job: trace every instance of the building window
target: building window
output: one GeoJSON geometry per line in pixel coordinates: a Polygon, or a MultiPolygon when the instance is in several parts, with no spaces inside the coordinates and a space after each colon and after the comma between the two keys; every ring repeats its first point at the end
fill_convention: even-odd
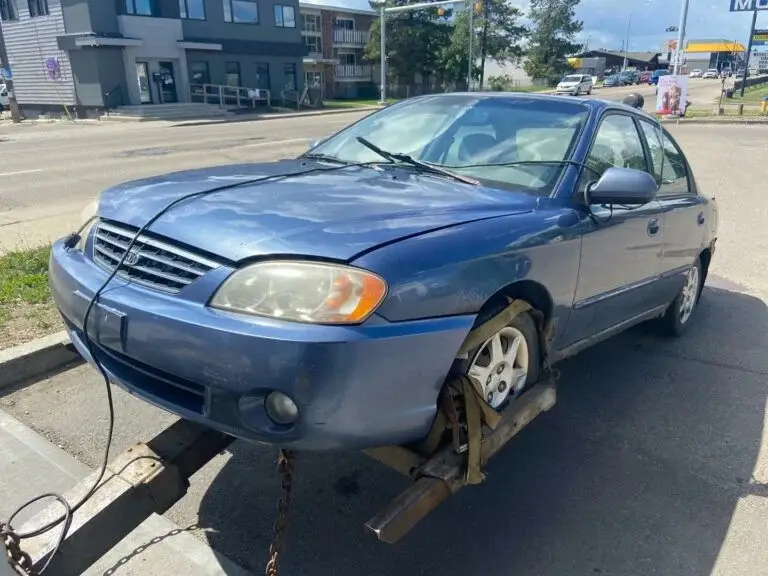
{"type": "Polygon", "coordinates": [[[334,28],[338,29],[353,30],[355,29],[355,23],[353,19],[347,18],[335,18],[334,21],[334,28]]]}
{"type": "MultiPolygon", "coordinates": [[[[154,4],[154,0],[125,0],[125,8],[126,14],[134,15],[151,16],[155,16],[154,4]]],[[[31,4],[34,0],[30,0],[31,4]]]]}
{"type": "Polygon", "coordinates": [[[296,26],[294,7],[277,4],[275,3],[274,8],[275,25],[278,27],[295,28],[296,26]]]}
{"type": "Polygon", "coordinates": [[[205,0],[179,0],[180,16],[182,19],[201,20],[205,20],[205,0]]]}
{"type": "Polygon", "coordinates": [[[296,66],[295,62],[290,64],[285,64],[283,68],[284,78],[284,90],[298,90],[297,83],[296,66]]]}
{"type": "Polygon", "coordinates": [[[266,90],[271,90],[271,85],[269,67],[269,63],[256,63],[256,88],[266,90]]]}
{"type": "Polygon", "coordinates": [[[259,22],[258,7],[257,0],[223,0],[224,10],[224,19],[226,22],[243,23],[248,23],[255,24],[259,22]]]}
{"type": "Polygon", "coordinates": [[[47,0],[28,0],[29,13],[31,18],[37,17],[46,16],[50,14],[47,0]]]}
{"type": "Polygon", "coordinates": [[[337,54],[340,65],[353,65],[357,64],[356,59],[356,54],[352,52],[341,52],[337,54]]]}
{"type": "Polygon", "coordinates": [[[231,61],[229,62],[225,62],[225,85],[232,87],[241,87],[241,77],[240,66],[239,62],[231,61]]]}
{"type": "Polygon", "coordinates": [[[0,0],[0,21],[10,21],[17,20],[18,17],[15,6],[15,0],[0,0]]]}
{"type": "Polygon", "coordinates": [[[320,36],[304,36],[304,40],[310,54],[322,54],[322,40],[320,36]]]}
{"type": "Polygon", "coordinates": [[[191,90],[193,94],[203,94],[204,90],[203,86],[210,83],[210,75],[208,62],[200,61],[189,63],[189,69],[191,90]]]}
{"type": "Polygon", "coordinates": [[[321,21],[319,15],[311,14],[302,14],[302,30],[303,32],[320,34],[321,30],[321,21]]]}

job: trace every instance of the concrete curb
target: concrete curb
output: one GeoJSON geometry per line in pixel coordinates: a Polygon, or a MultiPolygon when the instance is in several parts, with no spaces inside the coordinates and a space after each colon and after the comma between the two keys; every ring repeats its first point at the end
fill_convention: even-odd
{"type": "Polygon", "coordinates": [[[164,120],[174,126],[194,125],[195,126],[202,125],[247,122],[275,120],[309,117],[327,116],[360,112],[370,112],[378,110],[384,107],[376,105],[377,106],[370,106],[301,112],[289,113],[261,114],[230,114],[224,118],[164,120]]]}
{"type": "Polygon", "coordinates": [[[0,390],[25,381],[43,377],[68,365],[83,363],[82,359],[71,342],[66,332],[62,331],[39,339],[4,350],[0,350],[0,390]]]}

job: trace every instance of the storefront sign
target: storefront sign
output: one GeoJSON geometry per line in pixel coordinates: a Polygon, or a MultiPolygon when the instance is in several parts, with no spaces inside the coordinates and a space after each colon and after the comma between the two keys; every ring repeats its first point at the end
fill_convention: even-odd
{"type": "Polygon", "coordinates": [[[752,43],[753,46],[764,46],[768,45],[768,30],[755,30],[754,33],[752,43]]]}
{"type": "Polygon", "coordinates": [[[768,0],[730,0],[730,11],[733,12],[751,11],[758,10],[768,10],[768,0]]]}

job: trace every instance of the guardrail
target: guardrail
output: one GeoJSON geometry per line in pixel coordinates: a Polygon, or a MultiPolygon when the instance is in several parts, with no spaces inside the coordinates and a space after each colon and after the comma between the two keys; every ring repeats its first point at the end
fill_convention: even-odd
{"type": "Polygon", "coordinates": [[[265,104],[271,107],[271,94],[269,90],[223,85],[204,84],[190,86],[190,100],[210,104],[217,104],[221,107],[251,107],[255,108],[258,104],[265,104]]]}
{"type": "Polygon", "coordinates": [[[335,79],[359,79],[372,79],[372,65],[359,65],[355,64],[353,65],[347,64],[345,65],[337,65],[335,68],[335,79]]]}
{"type": "Polygon", "coordinates": [[[368,31],[343,29],[333,29],[333,43],[339,45],[337,44],[360,46],[365,46],[368,42],[370,35],[368,31]]]}

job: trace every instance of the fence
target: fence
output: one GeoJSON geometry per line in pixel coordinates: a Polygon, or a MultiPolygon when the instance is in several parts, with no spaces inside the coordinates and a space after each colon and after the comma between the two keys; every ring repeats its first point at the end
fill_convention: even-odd
{"type": "Polygon", "coordinates": [[[190,86],[190,100],[194,102],[202,102],[208,104],[217,104],[221,107],[250,107],[255,108],[259,105],[271,106],[271,94],[269,90],[221,85],[204,84],[190,86]]]}

